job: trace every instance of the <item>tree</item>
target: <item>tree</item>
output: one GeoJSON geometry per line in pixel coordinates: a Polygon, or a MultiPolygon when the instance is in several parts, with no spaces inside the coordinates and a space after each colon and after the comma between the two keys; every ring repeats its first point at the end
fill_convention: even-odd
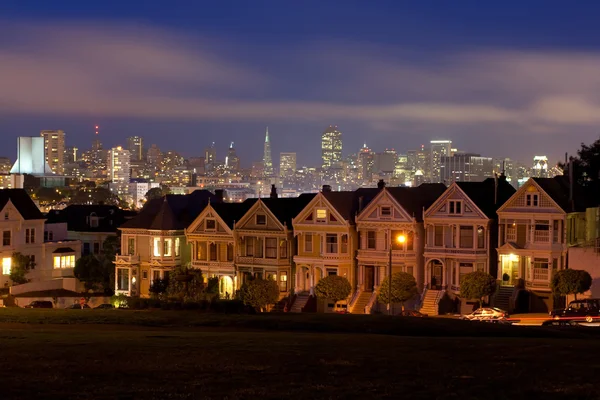
{"type": "Polygon", "coordinates": [[[40,187],[36,189],[32,197],[38,200],[42,203],[56,203],[62,200],[63,196],[58,189],[54,188],[44,187],[40,187]]]}
{"type": "Polygon", "coordinates": [[[565,269],[566,270],[561,270],[555,273],[552,278],[551,285],[552,292],[556,295],[561,296],[565,296],[570,294],[574,294],[576,300],[577,299],[577,295],[585,292],[590,289],[592,282],[592,277],[588,272],[583,270],[565,269]]]}
{"type": "MultiPolygon", "coordinates": [[[[600,138],[590,145],[587,145],[581,142],[581,147],[577,152],[577,156],[568,158],[571,163],[572,161],[574,179],[582,186],[587,186],[598,185],[600,182],[600,138]]],[[[568,174],[569,164],[559,164],[563,169],[566,175],[568,174]]]]}
{"type": "Polygon", "coordinates": [[[153,199],[165,197],[164,196],[171,193],[170,189],[166,186],[161,185],[160,187],[151,188],[145,195],[147,201],[149,201],[153,199]]]}
{"type": "Polygon", "coordinates": [[[274,280],[255,279],[248,282],[241,288],[240,293],[241,298],[245,305],[249,305],[262,312],[268,305],[275,304],[279,299],[279,290],[277,284],[274,280]]]}
{"type": "Polygon", "coordinates": [[[77,260],[74,270],[74,276],[84,283],[86,291],[90,290],[95,291],[105,288],[106,276],[103,264],[97,257],[91,254],[82,257],[77,260]]]}
{"type": "Polygon", "coordinates": [[[158,297],[167,292],[167,291],[169,284],[168,278],[163,278],[165,279],[154,279],[151,284],[149,290],[152,295],[158,297]]]}
{"type": "Polygon", "coordinates": [[[460,283],[460,296],[466,299],[478,299],[480,307],[482,307],[484,297],[492,295],[495,291],[496,279],[491,275],[482,271],[476,271],[464,275],[460,283]]]}
{"type": "Polygon", "coordinates": [[[24,255],[20,252],[16,252],[12,254],[10,274],[9,277],[11,279],[12,283],[16,285],[26,283],[29,281],[26,276],[33,264],[30,256],[24,255]]]}
{"type": "Polygon", "coordinates": [[[168,276],[167,296],[178,301],[199,301],[204,299],[205,293],[205,289],[204,278],[201,270],[190,268],[184,265],[180,265],[175,268],[175,270],[170,272],[168,276]]]}
{"type": "Polygon", "coordinates": [[[416,281],[412,274],[402,272],[392,273],[392,277],[391,284],[392,282],[391,299],[389,297],[389,279],[386,275],[381,285],[377,296],[378,302],[386,304],[401,303],[403,311],[404,309],[404,303],[414,297],[418,293],[416,281]]]}
{"type": "Polygon", "coordinates": [[[329,300],[335,303],[342,300],[347,299],[350,294],[351,294],[352,288],[348,280],[344,277],[336,275],[331,275],[319,280],[315,288],[315,293],[317,297],[329,300]]]}

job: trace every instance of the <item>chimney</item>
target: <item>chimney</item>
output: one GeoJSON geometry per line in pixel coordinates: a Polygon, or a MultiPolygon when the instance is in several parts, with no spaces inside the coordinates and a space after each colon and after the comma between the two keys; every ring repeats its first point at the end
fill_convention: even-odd
{"type": "Polygon", "coordinates": [[[358,201],[358,212],[360,213],[363,209],[364,196],[359,196],[358,201]]]}
{"type": "Polygon", "coordinates": [[[331,192],[332,190],[331,186],[329,185],[323,185],[322,188],[322,192],[324,193],[331,192]]]}
{"type": "Polygon", "coordinates": [[[223,203],[224,197],[224,190],[222,189],[216,189],[215,191],[215,195],[217,198],[217,203],[223,203]]]}
{"type": "Polygon", "coordinates": [[[384,180],[382,179],[380,179],[377,184],[378,189],[381,190],[384,188],[385,188],[386,184],[384,180]]]}
{"type": "Polygon", "coordinates": [[[271,187],[270,198],[274,199],[278,198],[277,190],[275,184],[272,184],[271,187]]]}

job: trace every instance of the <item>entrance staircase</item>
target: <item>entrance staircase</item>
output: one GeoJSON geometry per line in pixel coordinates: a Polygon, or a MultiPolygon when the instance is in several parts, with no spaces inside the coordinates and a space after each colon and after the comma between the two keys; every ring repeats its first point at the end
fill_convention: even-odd
{"type": "Polygon", "coordinates": [[[430,289],[426,291],[420,311],[422,313],[430,316],[439,315],[439,309],[438,305],[442,294],[442,290],[430,290],[430,289]]]}
{"type": "Polygon", "coordinates": [[[295,313],[301,313],[303,308],[304,308],[308,301],[310,297],[309,293],[301,293],[297,295],[295,300],[292,305],[290,312],[295,313]]]}
{"type": "Polygon", "coordinates": [[[510,286],[500,286],[499,290],[494,299],[494,306],[508,312],[510,307],[510,300],[514,292],[514,287],[510,286]]]}
{"type": "Polygon", "coordinates": [[[373,292],[362,291],[359,295],[355,302],[351,311],[351,313],[356,314],[365,314],[365,308],[369,302],[370,299],[373,293],[373,292]]]}

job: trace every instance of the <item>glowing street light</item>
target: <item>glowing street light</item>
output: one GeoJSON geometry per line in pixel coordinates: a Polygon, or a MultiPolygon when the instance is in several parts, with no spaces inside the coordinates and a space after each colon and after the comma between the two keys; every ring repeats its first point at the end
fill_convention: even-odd
{"type": "MultiPolygon", "coordinates": [[[[389,268],[388,277],[388,312],[391,316],[392,312],[391,308],[392,288],[392,249],[393,241],[392,232],[390,228],[388,235],[390,241],[389,246],[389,268]]],[[[398,234],[395,239],[398,244],[404,244],[407,238],[405,234],[398,234]]]]}

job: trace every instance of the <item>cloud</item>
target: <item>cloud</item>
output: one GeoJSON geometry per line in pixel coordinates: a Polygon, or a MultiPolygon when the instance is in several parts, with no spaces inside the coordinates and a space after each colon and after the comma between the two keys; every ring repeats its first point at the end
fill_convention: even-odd
{"type": "Polygon", "coordinates": [[[187,34],[150,26],[114,24],[97,21],[84,24],[60,23],[4,23],[0,31],[1,36],[15,38],[10,44],[5,41],[0,45],[0,112],[14,114],[91,115],[150,118],[204,120],[357,121],[379,127],[400,124],[444,125],[503,124],[540,133],[554,131],[553,125],[590,125],[600,123],[600,77],[596,72],[600,66],[600,54],[545,52],[518,52],[506,50],[474,49],[457,53],[418,52],[371,44],[324,42],[317,45],[293,45],[286,49],[258,47],[248,43],[233,43],[210,37],[195,38],[187,34]]]}

